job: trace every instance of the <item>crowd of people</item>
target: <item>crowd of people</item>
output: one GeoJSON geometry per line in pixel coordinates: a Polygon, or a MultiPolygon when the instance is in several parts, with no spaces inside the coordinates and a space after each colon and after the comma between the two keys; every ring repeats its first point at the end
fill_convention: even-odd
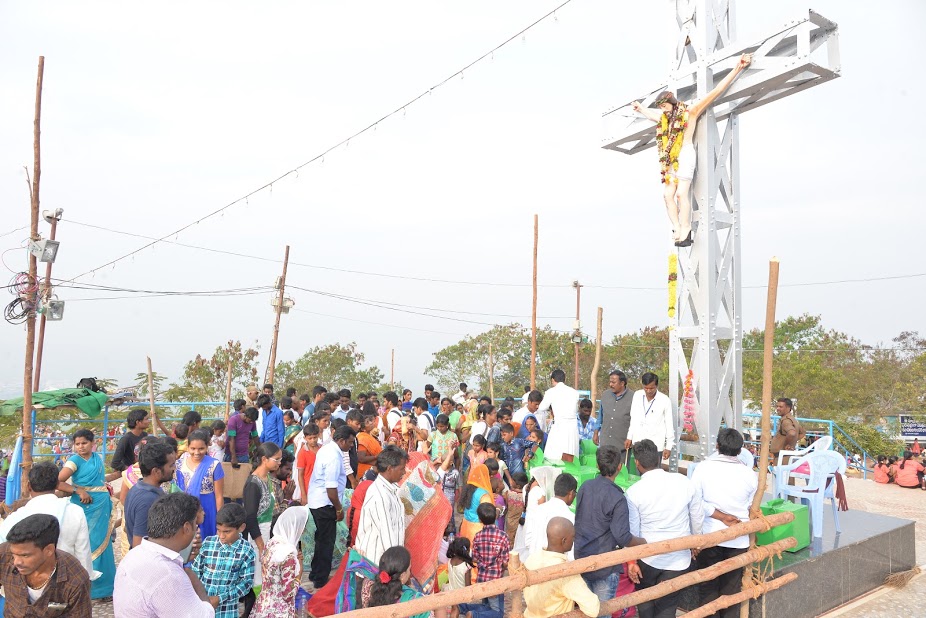
{"type": "MultiPolygon", "coordinates": [[[[317,386],[307,395],[289,389],[278,400],[271,385],[249,387],[229,418],[206,425],[196,411],[169,429],[143,409],[130,410],[108,473],[89,429],[73,433],[73,452],[59,469],[51,462],[36,463],[29,472],[31,498],[0,525],[0,575],[8,616],[57,615],[90,616],[90,600],[112,597],[116,616],[198,616],[284,618],[304,611],[321,617],[364,607],[385,606],[505,577],[511,552],[517,551],[526,569],[538,569],[623,548],[720,530],[746,519],[758,482],[741,434],[732,428],[719,431],[715,452],[688,476],[664,472],[662,464],[674,447],[675,432],[670,401],[658,389],[658,376],[645,372],[635,392],[622,371],[612,371],[599,408],[565,383],[564,371],[555,370],[545,393],[527,388],[520,401],[508,397],[500,405],[460,384],[458,392],[444,397],[428,384],[419,398],[410,391],[359,394],[317,386]],[[586,439],[595,445],[596,476],[581,483],[569,471],[586,439]],[[614,482],[631,453],[640,479],[625,492],[614,482]],[[225,483],[246,474],[239,496],[227,496],[225,483]],[[109,482],[121,477],[120,491],[110,499],[109,482]],[[116,567],[113,537],[122,547],[116,567]]],[[[524,589],[525,616],[541,618],[580,608],[587,616],[598,616],[604,601],[678,577],[694,563],[701,569],[748,550],[747,535],[699,551],[683,550],[607,567],[524,589]]],[[[505,613],[504,594],[432,612],[440,617],[468,614],[476,618],[501,618],[505,613]]],[[[700,585],[701,603],[740,590],[741,569],[700,585]]],[[[674,616],[679,592],[636,606],[643,618],[674,616]]],[[[776,448],[793,448],[801,432],[784,405],[776,448]]]]}

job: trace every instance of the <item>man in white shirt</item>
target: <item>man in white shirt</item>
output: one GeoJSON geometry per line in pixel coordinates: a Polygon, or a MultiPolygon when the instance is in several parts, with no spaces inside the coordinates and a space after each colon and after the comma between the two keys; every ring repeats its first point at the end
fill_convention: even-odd
{"type": "Polygon", "coordinates": [[[388,439],[389,435],[395,427],[401,420],[403,414],[399,406],[399,402],[397,393],[390,391],[384,394],[385,407],[389,410],[386,415],[386,425],[384,435],[380,435],[380,442],[385,443],[388,439]]]}
{"type": "Polygon", "coordinates": [[[429,405],[427,399],[420,397],[414,401],[413,408],[413,413],[416,417],[419,429],[427,431],[428,435],[435,429],[435,420],[429,411],[429,405]]]}
{"type": "Polygon", "coordinates": [[[30,470],[28,477],[32,497],[27,503],[8,516],[0,525],[0,543],[5,542],[10,529],[18,522],[33,514],[45,514],[53,516],[58,520],[60,529],[57,548],[75,557],[87,571],[92,581],[97,579],[102,573],[93,569],[88,524],[83,510],[68,499],[56,497],[55,490],[58,484],[58,469],[51,461],[36,463],[30,470]]]}
{"type": "Polygon", "coordinates": [[[204,587],[189,565],[194,555],[186,553],[194,540],[203,511],[198,498],[185,493],[179,492],[161,497],[150,508],[148,516],[149,536],[123,558],[118,567],[115,578],[113,598],[114,615],[138,618],[155,618],[169,616],[196,618],[214,618],[219,597],[207,595],[204,587]]]}
{"type": "Polygon", "coordinates": [[[631,417],[630,426],[625,443],[625,449],[630,449],[633,444],[648,438],[662,451],[662,459],[668,459],[675,442],[676,426],[670,400],[666,395],[658,391],[658,375],[648,372],[641,375],[642,389],[634,392],[631,407],[631,417]]]}
{"type": "MultiPolygon", "coordinates": [[[[708,534],[749,519],[749,509],[758,486],[757,473],[753,470],[751,458],[747,465],[739,456],[744,442],[742,435],[736,429],[722,427],[717,435],[717,452],[698,464],[692,473],[691,480],[702,496],[704,518],[703,533],[708,534]]],[[[713,547],[702,549],[696,559],[698,570],[746,552],[749,546],[749,535],[744,535],[713,547]]],[[[700,599],[701,604],[706,604],[722,595],[736,594],[741,591],[743,569],[741,568],[699,585],[700,599]]],[[[739,618],[739,606],[718,611],[719,618],[739,618]]]]}
{"type": "MultiPolygon", "coordinates": [[[[630,531],[634,536],[643,537],[650,543],[683,537],[692,534],[701,534],[704,515],[702,501],[695,485],[682,475],[664,471],[661,467],[659,448],[651,440],[645,439],[633,444],[633,452],[641,479],[627,490],[626,497],[628,502],[630,531]]],[[[691,562],[691,551],[687,549],[640,559],[637,567],[631,567],[628,574],[639,590],[651,587],[680,575],[687,570],[691,562]]],[[[641,618],[675,618],[679,591],[657,599],[640,604],[636,607],[641,618]]]]}
{"type": "Polygon", "coordinates": [[[571,462],[579,452],[579,442],[577,422],[577,407],[579,399],[579,392],[565,384],[565,372],[559,368],[552,372],[551,378],[552,386],[545,394],[538,408],[538,412],[544,416],[544,420],[538,419],[542,426],[548,433],[546,448],[544,452],[545,458],[555,461],[571,462]],[[554,416],[554,421],[550,427],[546,420],[546,413],[552,408],[554,416]]]}
{"type": "MultiPolygon", "coordinates": [[[[570,474],[564,472],[558,476],[554,482],[554,499],[534,506],[526,512],[524,528],[527,551],[521,555],[525,558],[547,548],[547,526],[554,517],[562,517],[575,524],[575,514],[569,509],[575,499],[578,486],[576,479],[570,474]]],[[[567,553],[569,560],[573,559],[573,552],[571,548],[567,553]]]]}
{"type": "Polygon", "coordinates": [[[337,522],[344,519],[343,496],[347,481],[347,472],[344,465],[343,453],[349,451],[354,442],[357,433],[350,427],[344,424],[335,431],[331,442],[325,445],[318,451],[307,493],[306,504],[309,508],[316,525],[315,542],[315,552],[313,556],[309,577],[317,589],[323,587],[329,579],[332,563],[337,522]]]}
{"type": "Polygon", "coordinates": [[[459,385],[459,391],[450,398],[454,404],[465,404],[467,395],[467,389],[468,387],[466,383],[461,382],[459,385]]]}
{"type": "Polygon", "coordinates": [[[543,394],[538,390],[533,390],[525,395],[525,404],[513,414],[512,421],[519,424],[523,424],[525,418],[529,415],[536,415],[537,412],[543,399],[543,394]]]}
{"type": "Polygon", "coordinates": [[[406,453],[393,445],[389,445],[377,456],[376,465],[379,474],[368,489],[361,509],[356,538],[356,549],[372,563],[378,564],[383,553],[390,547],[404,545],[405,535],[405,511],[401,500],[397,497],[398,483],[404,474],[408,457],[406,453]]]}

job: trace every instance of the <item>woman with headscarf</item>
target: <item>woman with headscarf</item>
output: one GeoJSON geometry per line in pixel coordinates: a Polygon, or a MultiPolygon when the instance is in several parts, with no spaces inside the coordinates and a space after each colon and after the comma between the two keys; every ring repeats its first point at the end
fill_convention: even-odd
{"type": "Polygon", "coordinates": [[[300,582],[303,562],[299,543],[309,517],[309,508],[304,506],[291,506],[282,513],[273,527],[271,540],[266,544],[264,553],[261,558],[262,586],[260,594],[250,615],[254,618],[295,618],[295,601],[300,582]]]}
{"type": "Polygon", "coordinates": [[[461,493],[459,504],[464,508],[463,519],[460,529],[460,536],[466,537],[472,542],[476,534],[484,527],[477,516],[477,509],[480,503],[494,504],[494,496],[492,491],[490,474],[488,468],[485,464],[478,464],[471,469],[466,485],[461,493]]]}
{"type": "Polygon", "coordinates": [[[550,466],[542,466],[531,469],[531,481],[525,489],[526,494],[524,510],[515,538],[513,550],[519,552],[519,556],[529,557],[529,548],[526,543],[525,532],[528,517],[532,510],[535,514],[538,506],[552,499],[554,494],[554,484],[557,477],[562,473],[562,469],[550,466]]]}

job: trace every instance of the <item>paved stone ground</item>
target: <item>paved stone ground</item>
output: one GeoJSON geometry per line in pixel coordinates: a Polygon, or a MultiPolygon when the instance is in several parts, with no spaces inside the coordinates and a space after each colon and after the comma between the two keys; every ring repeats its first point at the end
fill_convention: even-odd
{"type": "MultiPolygon", "coordinates": [[[[919,490],[902,488],[892,485],[881,485],[870,481],[848,478],[847,483],[847,495],[850,508],[883,514],[916,521],[916,557],[918,565],[926,563],[926,492],[919,490]]],[[[890,591],[877,595],[856,607],[842,610],[835,610],[827,614],[827,618],[838,616],[842,618],[896,618],[906,616],[926,616],[926,576],[920,576],[902,589],[890,591]]]]}
{"type": "MultiPolygon", "coordinates": [[[[926,564],[926,492],[902,488],[892,485],[882,485],[860,479],[846,478],[847,495],[850,508],[916,521],[916,555],[918,564],[926,564]]],[[[841,610],[837,609],[825,614],[827,618],[895,618],[907,616],[926,616],[926,574],[916,579],[903,589],[890,591],[876,596],[856,607],[841,610]]],[[[114,618],[112,602],[94,603],[93,618],[114,618]]],[[[121,558],[117,543],[116,554],[117,561],[121,558]]],[[[122,534],[121,529],[117,529],[117,534],[122,534]]]]}

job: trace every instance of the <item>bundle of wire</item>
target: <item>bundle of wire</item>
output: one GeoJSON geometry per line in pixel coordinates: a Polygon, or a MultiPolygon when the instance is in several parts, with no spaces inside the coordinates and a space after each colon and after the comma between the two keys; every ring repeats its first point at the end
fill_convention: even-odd
{"type": "Polygon", "coordinates": [[[27,273],[21,272],[14,275],[7,287],[16,297],[4,308],[4,319],[10,324],[23,324],[34,309],[36,297],[39,288],[37,280],[27,273]]]}

